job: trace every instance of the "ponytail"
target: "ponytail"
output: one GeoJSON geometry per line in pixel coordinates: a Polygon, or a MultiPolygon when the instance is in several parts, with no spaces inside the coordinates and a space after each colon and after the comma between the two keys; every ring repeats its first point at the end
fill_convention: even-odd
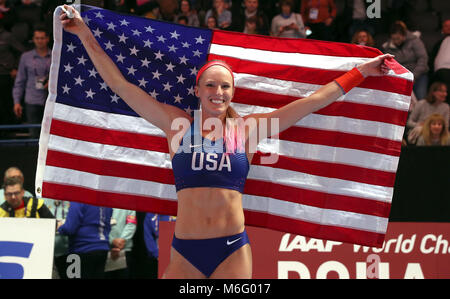
{"type": "Polygon", "coordinates": [[[245,152],[244,143],[245,145],[245,129],[243,120],[241,116],[229,105],[226,112],[226,124],[225,137],[226,153],[245,152]]]}

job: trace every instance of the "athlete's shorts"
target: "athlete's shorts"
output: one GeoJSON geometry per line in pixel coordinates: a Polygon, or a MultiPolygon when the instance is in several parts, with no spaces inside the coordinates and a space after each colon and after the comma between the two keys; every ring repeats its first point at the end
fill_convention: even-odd
{"type": "Polygon", "coordinates": [[[207,239],[179,239],[174,235],[172,243],[172,247],[195,267],[207,277],[209,277],[224,260],[237,250],[248,243],[249,243],[249,240],[245,229],[242,233],[227,237],[223,237],[207,239]]]}

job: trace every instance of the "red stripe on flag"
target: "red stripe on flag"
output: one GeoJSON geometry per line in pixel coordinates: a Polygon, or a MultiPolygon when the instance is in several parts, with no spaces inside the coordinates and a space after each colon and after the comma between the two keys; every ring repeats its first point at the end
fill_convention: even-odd
{"type": "Polygon", "coordinates": [[[249,48],[269,51],[273,51],[291,53],[297,53],[321,55],[348,57],[375,57],[383,53],[377,49],[350,44],[324,41],[317,41],[311,42],[311,40],[303,39],[275,38],[275,37],[252,35],[246,35],[241,33],[215,30],[213,32],[211,43],[215,44],[249,48]]]}
{"type": "Polygon", "coordinates": [[[252,179],[247,179],[245,186],[244,193],[251,195],[268,197],[284,201],[325,209],[331,209],[382,217],[386,217],[386,212],[390,212],[390,203],[379,201],[342,195],[326,193],[322,192],[304,189],[265,181],[260,181],[252,179]]]}
{"type": "Polygon", "coordinates": [[[290,157],[273,154],[271,157],[276,163],[268,165],[261,162],[261,157],[269,157],[269,154],[258,152],[253,156],[251,165],[258,165],[281,169],[301,172],[319,176],[341,179],[368,184],[388,187],[392,187],[395,182],[395,172],[390,172],[366,168],[350,165],[320,161],[316,160],[310,160],[290,157]]]}
{"type": "Polygon", "coordinates": [[[247,225],[251,225],[261,227],[269,227],[276,230],[283,231],[314,238],[337,241],[360,244],[366,246],[381,248],[383,244],[385,234],[341,227],[313,223],[264,213],[253,211],[245,210],[244,213],[247,225]]]}
{"type": "Polygon", "coordinates": [[[281,140],[329,146],[353,149],[372,152],[399,157],[401,150],[401,142],[375,137],[340,132],[315,129],[294,126],[296,127],[291,127],[280,133],[279,138],[281,140]]]}
{"type": "Polygon", "coordinates": [[[123,162],[93,158],[84,156],[66,153],[53,150],[48,150],[46,165],[51,166],[76,170],[95,174],[103,176],[107,176],[120,177],[141,180],[152,181],[165,184],[174,184],[174,178],[172,169],[161,168],[157,167],[141,165],[123,162]]]}
{"type": "Polygon", "coordinates": [[[113,145],[139,149],[168,153],[168,146],[166,138],[136,133],[101,128],[78,124],[63,121],[54,118],[51,125],[50,134],[68,138],[103,144],[113,145]]]}
{"type": "Polygon", "coordinates": [[[103,191],[97,189],[95,190],[79,186],[66,185],[43,181],[43,192],[42,196],[45,198],[59,199],[69,201],[83,202],[84,203],[99,206],[105,206],[130,210],[143,211],[157,211],[156,213],[167,215],[176,215],[177,211],[177,202],[172,200],[132,194],[123,194],[103,191]]]}

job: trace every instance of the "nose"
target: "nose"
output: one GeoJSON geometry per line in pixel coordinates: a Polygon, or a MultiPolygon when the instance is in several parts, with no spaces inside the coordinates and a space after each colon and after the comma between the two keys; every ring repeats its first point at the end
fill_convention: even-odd
{"type": "Polygon", "coordinates": [[[217,85],[216,94],[219,95],[223,95],[223,88],[219,85],[218,87],[217,85]]]}

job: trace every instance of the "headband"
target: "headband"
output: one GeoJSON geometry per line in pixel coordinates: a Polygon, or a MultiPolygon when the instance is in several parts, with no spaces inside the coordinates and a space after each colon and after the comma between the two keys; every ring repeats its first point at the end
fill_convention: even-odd
{"type": "Polygon", "coordinates": [[[232,77],[233,81],[233,87],[234,85],[234,76],[232,71],[229,65],[219,60],[212,60],[208,62],[201,67],[197,74],[196,81],[196,85],[198,85],[198,82],[200,78],[204,71],[205,71],[212,66],[218,65],[223,67],[227,69],[230,73],[232,77]]]}

